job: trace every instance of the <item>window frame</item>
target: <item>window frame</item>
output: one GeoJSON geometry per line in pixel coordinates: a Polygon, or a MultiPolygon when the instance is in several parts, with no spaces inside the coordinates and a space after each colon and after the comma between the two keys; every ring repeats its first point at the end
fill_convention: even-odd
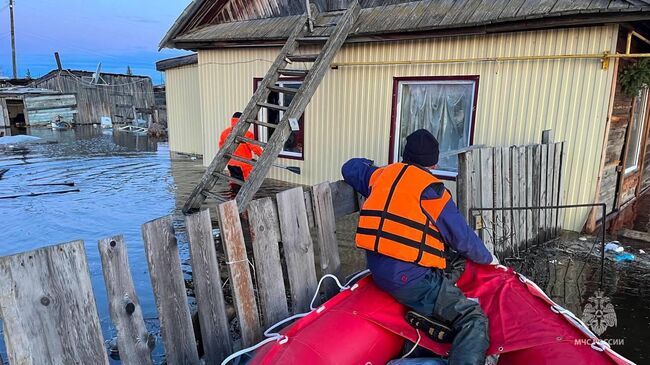
{"type": "MultiPolygon", "coordinates": [[[[634,166],[626,167],[627,163],[627,159],[630,155],[631,151],[627,150],[630,145],[630,140],[628,140],[625,146],[626,152],[625,157],[625,161],[623,161],[624,171],[624,175],[632,174],[638,171],[640,167],[641,156],[640,155],[643,149],[643,141],[646,127],[646,120],[648,116],[648,107],[650,96],[649,97],[650,91],[647,87],[641,92],[645,100],[640,100],[636,95],[632,110],[632,114],[630,119],[630,123],[634,122],[636,117],[634,113],[639,102],[643,102],[642,108],[640,108],[642,114],[640,119],[638,120],[641,124],[638,129],[638,134],[636,137],[636,151],[634,151],[634,166]]],[[[627,128],[630,128],[629,124],[627,128]]]]}
{"type": "MultiPolygon", "coordinates": [[[[291,152],[282,150],[278,156],[280,158],[294,160],[304,161],[305,157],[306,148],[305,147],[305,114],[304,112],[300,120],[302,127],[300,131],[303,135],[303,151],[299,155],[295,152],[291,152]]],[[[279,77],[275,84],[285,82],[302,83],[305,79],[302,77],[279,77]]],[[[259,125],[255,125],[253,129],[255,139],[261,142],[261,128],[268,128],[259,125]]],[[[253,93],[257,91],[259,84],[264,78],[257,77],[253,79],[253,93]]],[[[264,108],[260,108],[260,111],[257,116],[259,118],[261,117],[261,113],[264,113],[264,108]]],[[[260,121],[264,121],[264,119],[259,119],[260,121]]],[[[284,112],[280,111],[281,115],[284,112]]]]}
{"type": "MultiPolygon", "coordinates": [[[[405,83],[418,84],[423,84],[450,81],[470,81],[474,83],[472,110],[470,122],[468,147],[474,145],[474,137],[479,86],[480,75],[457,75],[455,76],[419,76],[393,77],[393,85],[390,134],[389,147],[389,163],[394,163],[399,161],[397,140],[399,140],[399,124],[398,120],[401,109],[401,98],[402,92],[401,85],[405,83]]],[[[455,181],[459,173],[442,170],[430,170],[434,175],[443,180],[455,181]]]]}

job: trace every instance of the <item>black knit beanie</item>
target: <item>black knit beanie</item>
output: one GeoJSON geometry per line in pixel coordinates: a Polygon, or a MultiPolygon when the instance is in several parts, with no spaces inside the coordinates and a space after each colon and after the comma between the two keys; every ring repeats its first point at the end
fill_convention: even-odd
{"type": "Polygon", "coordinates": [[[402,157],[404,163],[417,164],[426,167],[434,166],[438,163],[439,155],[439,144],[435,137],[428,131],[424,129],[419,129],[407,136],[406,141],[406,145],[404,149],[402,157]]]}

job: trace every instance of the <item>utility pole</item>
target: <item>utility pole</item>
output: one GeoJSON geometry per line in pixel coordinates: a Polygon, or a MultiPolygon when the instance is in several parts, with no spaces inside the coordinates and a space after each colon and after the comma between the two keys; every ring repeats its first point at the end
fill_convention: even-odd
{"type": "Polygon", "coordinates": [[[9,0],[10,18],[11,38],[12,54],[13,76],[14,79],[17,79],[17,70],[16,57],[15,40],[14,17],[14,0],[9,0]]]}

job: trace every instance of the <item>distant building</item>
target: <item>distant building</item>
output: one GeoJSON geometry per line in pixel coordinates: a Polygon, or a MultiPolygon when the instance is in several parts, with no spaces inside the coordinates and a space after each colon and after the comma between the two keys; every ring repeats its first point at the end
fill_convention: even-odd
{"type": "Polygon", "coordinates": [[[78,113],[76,120],[76,124],[100,124],[103,118],[110,118],[113,123],[120,124],[133,121],[137,119],[143,119],[147,121],[153,121],[153,113],[155,105],[152,82],[149,76],[142,76],[101,72],[98,77],[94,77],[94,72],[75,70],[54,70],[33,81],[31,85],[37,87],[44,88],[76,96],[78,113]]]}
{"type": "Polygon", "coordinates": [[[65,122],[74,123],[77,113],[75,95],[69,94],[63,94],[59,92],[47,89],[22,86],[0,87],[0,129],[15,127],[34,127],[45,126],[50,127],[52,122],[55,118],[65,122]]]}
{"type": "MultiPolygon", "coordinates": [[[[306,185],[340,178],[340,165],[353,156],[366,156],[380,165],[398,161],[407,134],[417,128],[428,128],[440,138],[442,151],[451,153],[475,144],[503,146],[539,143],[543,129],[553,129],[556,141],[567,141],[562,203],[607,202],[609,218],[615,217],[650,185],[650,160],[647,88],[632,97],[623,96],[618,79],[623,70],[639,58],[629,54],[650,52],[650,0],[572,1],[520,1],[360,0],[362,8],[358,21],[307,108],[303,124],[286,145],[280,159],[303,170],[301,176],[273,168],[270,177],[306,185]]],[[[197,55],[158,62],[158,68],[166,72],[170,146],[174,151],[203,154],[206,166],[218,150],[218,133],[227,126],[232,113],[243,109],[291,31],[306,12],[304,1],[255,0],[256,6],[233,0],[217,1],[193,0],[161,41],[161,46],[197,51],[197,55]]],[[[453,191],[457,167],[455,155],[442,160],[436,174],[446,180],[453,191]]],[[[575,209],[566,213],[567,227],[580,229],[587,219],[588,211],[575,209]]],[[[313,9],[324,13],[345,7],[346,1],[311,0],[313,9]]],[[[263,122],[277,123],[279,112],[262,111],[259,116],[263,122]]],[[[259,125],[254,131],[258,139],[266,140],[273,131],[259,125]]],[[[279,86],[298,87],[300,78],[280,78],[279,86]]],[[[269,92],[273,102],[282,104],[281,94],[269,92]]],[[[295,62],[290,68],[309,68],[309,64],[295,62]]]]}

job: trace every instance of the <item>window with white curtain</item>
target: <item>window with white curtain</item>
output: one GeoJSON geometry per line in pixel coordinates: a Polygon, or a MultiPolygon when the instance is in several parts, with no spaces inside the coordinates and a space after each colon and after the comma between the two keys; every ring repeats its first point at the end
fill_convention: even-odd
{"type": "Polygon", "coordinates": [[[398,81],[398,89],[395,134],[393,150],[393,162],[401,161],[401,157],[408,135],[418,129],[425,129],[431,132],[439,142],[440,150],[440,158],[437,170],[433,171],[438,175],[456,177],[458,169],[456,152],[470,145],[472,129],[473,114],[475,103],[476,78],[466,79],[437,79],[430,80],[398,81]]]}
{"type": "MultiPolygon", "coordinates": [[[[292,131],[289,137],[285,143],[284,147],[280,154],[281,157],[285,157],[299,159],[303,159],[304,143],[304,116],[299,119],[299,131],[292,131]]],[[[259,120],[267,123],[278,124],[284,116],[284,112],[265,108],[260,108],[259,115],[259,120]]],[[[270,92],[266,102],[283,106],[289,106],[292,100],[294,95],[275,92],[270,92]]],[[[258,126],[256,133],[257,139],[263,142],[267,142],[276,129],[260,126],[258,126]]],[[[275,86],[297,89],[301,86],[302,81],[295,81],[279,80],[275,86]]],[[[256,79],[255,84],[255,89],[262,79],[256,79]]]]}
{"type": "Polygon", "coordinates": [[[639,156],[642,144],[641,141],[643,134],[644,126],[646,117],[646,113],[648,98],[648,88],[643,89],[638,91],[635,99],[634,108],[631,121],[628,128],[631,128],[627,145],[627,153],[625,161],[625,174],[634,171],[638,168],[639,160],[639,156]]]}

